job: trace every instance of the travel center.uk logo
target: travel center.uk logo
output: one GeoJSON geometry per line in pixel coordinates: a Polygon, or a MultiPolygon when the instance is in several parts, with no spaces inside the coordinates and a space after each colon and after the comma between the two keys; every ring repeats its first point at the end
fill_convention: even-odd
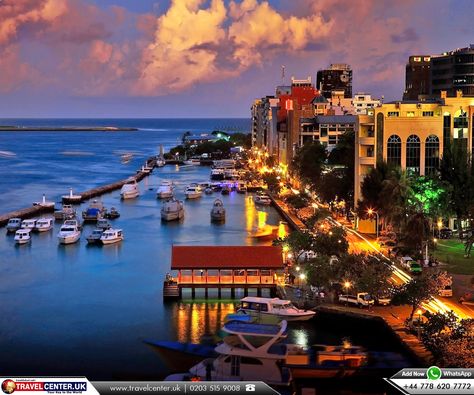
{"type": "Polygon", "coordinates": [[[26,395],[31,392],[38,395],[38,392],[44,392],[50,394],[98,394],[94,387],[84,378],[6,378],[2,379],[0,378],[2,392],[5,394],[21,393],[22,395],[26,395]]]}

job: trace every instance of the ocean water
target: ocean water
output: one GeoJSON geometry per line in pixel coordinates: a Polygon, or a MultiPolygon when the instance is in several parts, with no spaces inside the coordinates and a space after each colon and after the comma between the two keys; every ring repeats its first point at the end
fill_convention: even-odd
{"type": "MultiPolygon", "coordinates": [[[[162,203],[155,198],[156,187],[162,179],[173,180],[177,185],[177,198],[184,198],[184,187],[191,182],[208,181],[210,169],[205,167],[187,167],[165,166],[140,182],[141,197],[128,201],[120,201],[119,190],[101,197],[106,207],[116,207],[122,216],[113,222],[114,227],[123,229],[125,240],[120,244],[101,247],[86,245],[85,237],[94,227],[86,224],[80,243],[59,247],[56,236],[60,224],[56,223],[54,231],[35,235],[30,245],[18,247],[4,229],[0,230],[0,371],[5,375],[84,375],[91,379],[160,379],[169,373],[166,364],[151,348],[142,343],[144,339],[198,341],[204,333],[217,332],[226,314],[234,310],[235,304],[230,300],[188,300],[178,303],[163,304],[162,285],[165,274],[169,271],[171,245],[252,245],[257,243],[249,234],[259,220],[277,226],[281,219],[272,207],[255,207],[251,195],[238,194],[203,196],[199,201],[185,201],[185,220],[181,223],[161,223],[159,211],[162,203]],[[227,210],[227,219],[224,225],[211,225],[209,215],[213,200],[221,197],[227,210]]],[[[0,158],[0,212],[31,206],[44,192],[48,199],[55,201],[71,187],[77,192],[133,175],[146,157],[157,153],[160,143],[166,148],[176,145],[184,131],[207,132],[216,129],[249,130],[249,120],[213,120],[0,120],[0,124],[44,125],[133,126],[141,129],[135,132],[0,132],[0,150],[15,153],[13,158],[0,158]],[[121,152],[135,152],[133,160],[124,166],[120,161],[121,152]]],[[[289,338],[301,344],[324,343],[339,343],[342,337],[351,336],[355,342],[376,350],[397,350],[394,344],[365,330],[343,325],[333,327],[326,322],[316,322],[292,325],[289,338]]],[[[78,211],[88,207],[85,202],[78,211]]]]}

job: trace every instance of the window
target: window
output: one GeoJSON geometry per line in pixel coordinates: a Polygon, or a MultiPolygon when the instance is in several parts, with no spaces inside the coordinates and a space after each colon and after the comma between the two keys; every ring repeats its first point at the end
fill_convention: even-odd
{"type": "Polygon", "coordinates": [[[423,111],[422,113],[423,117],[432,117],[434,116],[434,112],[432,111],[423,111]]]}
{"type": "MultiPolygon", "coordinates": [[[[385,139],[384,138],[384,117],[383,113],[379,113],[377,114],[376,125],[377,129],[376,142],[377,146],[382,147],[384,143],[385,139]]],[[[377,149],[377,156],[376,160],[379,161],[383,161],[383,150],[379,149],[378,151],[377,149]]]]}
{"type": "Polygon", "coordinates": [[[334,145],[337,144],[337,136],[331,136],[333,135],[329,136],[328,144],[329,143],[330,145],[334,145]]]}
{"type": "Polygon", "coordinates": [[[407,172],[413,173],[419,175],[420,171],[420,138],[416,135],[410,135],[407,140],[406,151],[406,166],[407,172]]]}
{"type": "Polygon", "coordinates": [[[407,111],[406,116],[409,117],[415,117],[415,112],[413,111],[407,111]]]}
{"type": "Polygon", "coordinates": [[[389,111],[387,115],[389,117],[399,117],[399,112],[397,111],[389,111]]]}
{"type": "Polygon", "coordinates": [[[387,163],[397,166],[401,166],[401,138],[397,135],[391,135],[388,140],[387,143],[387,163]]]}
{"type": "Polygon", "coordinates": [[[425,175],[434,175],[439,167],[439,141],[438,137],[434,135],[430,135],[426,140],[425,149],[425,175]]]}
{"type": "Polygon", "coordinates": [[[464,111],[461,109],[455,113],[454,120],[454,138],[457,139],[467,138],[468,136],[468,120],[466,111],[464,111]]]}

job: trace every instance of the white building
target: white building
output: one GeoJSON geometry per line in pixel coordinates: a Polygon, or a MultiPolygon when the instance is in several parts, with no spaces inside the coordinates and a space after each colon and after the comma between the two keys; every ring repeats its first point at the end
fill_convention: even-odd
{"type": "Polygon", "coordinates": [[[364,93],[356,93],[352,101],[354,110],[356,115],[367,114],[369,110],[373,109],[381,105],[381,101],[377,99],[372,98],[370,94],[364,93]]]}

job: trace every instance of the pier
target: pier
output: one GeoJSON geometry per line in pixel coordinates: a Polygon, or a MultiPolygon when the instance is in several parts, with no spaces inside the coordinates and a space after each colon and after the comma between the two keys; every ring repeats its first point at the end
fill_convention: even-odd
{"type": "Polygon", "coordinates": [[[230,290],[231,297],[235,297],[235,289],[242,289],[246,297],[250,289],[256,289],[257,295],[261,296],[262,290],[267,289],[273,297],[276,292],[276,287],[280,282],[280,278],[283,271],[282,247],[272,246],[172,246],[171,271],[177,271],[177,277],[168,276],[163,285],[163,299],[181,299],[183,295],[183,289],[191,289],[191,297],[195,297],[196,289],[203,289],[207,299],[209,289],[217,289],[219,299],[224,288],[230,290]]]}
{"type": "Polygon", "coordinates": [[[306,225],[294,214],[289,211],[288,206],[284,202],[279,199],[275,198],[272,193],[267,193],[272,202],[274,206],[279,213],[288,223],[292,228],[294,230],[298,231],[302,231],[307,230],[306,225]]]}

